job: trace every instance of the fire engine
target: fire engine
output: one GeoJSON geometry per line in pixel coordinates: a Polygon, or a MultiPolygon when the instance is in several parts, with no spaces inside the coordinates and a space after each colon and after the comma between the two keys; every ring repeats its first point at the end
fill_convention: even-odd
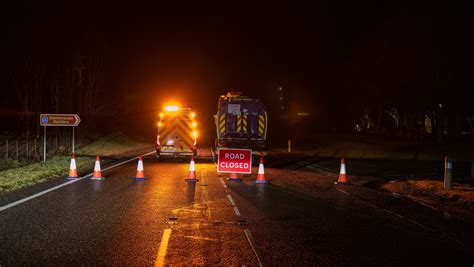
{"type": "Polygon", "coordinates": [[[182,108],[178,106],[166,106],[159,115],[159,120],[157,124],[158,130],[156,145],[157,158],[165,156],[172,157],[187,156],[196,155],[197,151],[197,124],[195,120],[196,115],[191,108],[182,108]]]}

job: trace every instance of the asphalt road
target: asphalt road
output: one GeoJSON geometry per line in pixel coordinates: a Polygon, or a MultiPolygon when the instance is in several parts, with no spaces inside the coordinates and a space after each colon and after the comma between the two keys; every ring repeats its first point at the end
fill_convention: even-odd
{"type": "MultiPolygon", "coordinates": [[[[406,160],[370,159],[346,158],[346,168],[350,175],[359,176],[366,176],[375,177],[379,179],[386,180],[401,178],[443,177],[444,169],[444,161],[406,160]]],[[[267,167],[278,168],[283,168],[293,170],[321,170],[333,173],[339,173],[340,163],[341,158],[303,155],[271,155],[266,157],[267,167]]],[[[465,178],[470,177],[470,162],[453,162],[453,177],[458,178],[465,178]]]]}
{"type": "MultiPolygon", "coordinates": [[[[264,265],[268,266],[313,265],[443,265],[470,266],[474,263],[473,248],[386,212],[381,212],[380,208],[357,201],[340,191],[321,188],[320,197],[313,198],[287,191],[271,185],[256,185],[251,182],[252,177],[247,177],[242,183],[227,181],[224,176],[218,176],[213,162],[197,162],[196,166],[198,182],[194,184],[185,182],[189,166],[187,162],[158,161],[148,157],[145,161],[145,175],[150,179],[146,181],[134,181],[136,162],[129,163],[104,173],[105,181],[81,180],[0,212],[0,265],[14,266],[21,265],[72,265],[149,266],[157,263],[191,265],[264,265]]],[[[5,204],[6,200],[18,199],[24,191],[0,196],[0,203],[5,204]]],[[[26,191],[44,190],[44,184],[26,191]]],[[[55,185],[64,182],[56,179],[55,185]]]]}

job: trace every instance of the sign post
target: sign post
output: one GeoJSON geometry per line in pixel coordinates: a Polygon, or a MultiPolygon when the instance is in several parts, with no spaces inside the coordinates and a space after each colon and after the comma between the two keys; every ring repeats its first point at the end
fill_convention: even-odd
{"type": "Polygon", "coordinates": [[[222,149],[224,148],[218,150],[218,166],[217,171],[220,173],[237,173],[250,174],[252,165],[252,150],[248,149],[222,149]]]}
{"type": "Polygon", "coordinates": [[[46,161],[46,127],[51,126],[66,126],[73,127],[72,130],[72,151],[74,154],[75,150],[75,144],[74,127],[78,126],[81,121],[80,117],[76,114],[41,114],[40,117],[40,125],[45,127],[44,128],[44,161],[46,161]]]}
{"type": "Polygon", "coordinates": [[[471,178],[473,178],[474,180],[474,117],[468,117],[467,120],[471,129],[471,137],[472,141],[471,146],[471,178]]]}

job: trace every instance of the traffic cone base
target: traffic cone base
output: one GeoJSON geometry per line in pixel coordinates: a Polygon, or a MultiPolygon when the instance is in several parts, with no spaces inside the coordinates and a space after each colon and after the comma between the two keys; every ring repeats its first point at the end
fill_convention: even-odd
{"type": "Polygon", "coordinates": [[[190,163],[189,171],[188,176],[185,180],[185,181],[190,182],[195,182],[199,181],[196,177],[195,166],[194,157],[192,157],[190,163]]]}
{"type": "Polygon", "coordinates": [[[75,158],[75,154],[73,154],[71,160],[70,165],[70,169],[69,174],[67,178],[68,179],[75,179],[79,178],[77,171],[75,158]]]}
{"type": "Polygon", "coordinates": [[[257,184],[266,184],[270,182],[266,180],[265,177],[264,169],[263,158],[261,157],[258,171],[257,178],[255,182],[257,184]]]}
{"type": "Polygon", "coordinates": [[[242,181],[240,180],[242,179],[238,178],[237,173],[231,173],[229,178],[226,179],[230,181],[235,181],[237,182],[242,181]]]}

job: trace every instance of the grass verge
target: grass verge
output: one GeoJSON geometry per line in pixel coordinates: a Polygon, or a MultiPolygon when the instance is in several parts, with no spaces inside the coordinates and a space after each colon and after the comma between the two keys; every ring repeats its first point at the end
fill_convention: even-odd
{"type": "Polygon", "coordinates": [[[453,183],[453,188],[450,190],[445,190],[443,186],[443,181],[437,180],[409,180],[405,181],[398,181],[387,183],[382,185],[382,188],[391,192],[402,195],[418,203],[440,212],[447,217],[456,217],[470,222],[474,221],[474,185],[472,181],[467,181],[460,183],[453,183]]]}
{"type": "MultiPolygon", "coordinates": [[[[69,170],[70,156],[56,156],[44,162],[34,163],[26,166],[5,170],[0,172],[0,194],[18,189],[30,185],[45,181],[54,177],[62,176],[68,174],[69,170]]],[[[76,159],[77,167],[79,172],[84,171],[92,167],[95,159],[91,157],[79,157],[76,159]]]]}
{"type": "MultiPolygon", "coordinates": [[[[30,164],[22,162],[8,162],[8,165],[5,165],[6,169],[0,171],[0,194],[45,181],[57,177],[67,175],[69,171],[70,157],[69,155],[49,157],[46,162],[39,162],[30,164]]],[[[139,151],[153,146],[153,144],[137,141],[120,134],[116,134],[100,138],[83,147],[76,150],[76,162],[78,171],[83,172],[94,167],[95,155],[106,156],[125,156],[134,155],[139,151]]]]}

